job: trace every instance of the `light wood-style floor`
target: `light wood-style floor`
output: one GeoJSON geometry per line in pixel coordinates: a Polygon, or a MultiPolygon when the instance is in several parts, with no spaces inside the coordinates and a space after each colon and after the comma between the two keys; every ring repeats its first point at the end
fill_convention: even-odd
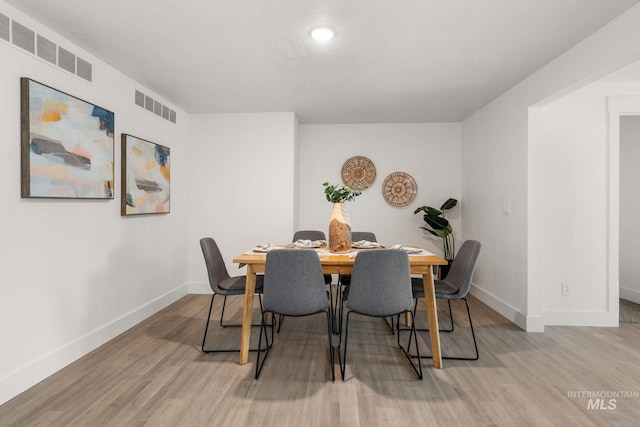
{"type": "MultiPolygon", "coordinates": [[[[189,295],[0,407],[0,426],[386,426],[417,425],[468,426],[637,426],[640,413],[640,324],[622,324],[619,328],[547,327],[545,333],[526,333],[475,299],[469,299],[481,353],[478,361],[445,361],[445,369],[436,370],[425,360],[425,379],[418,382],[382,319],[354,317],[350,330],[347,381],[342,382],[336,362],[336,383],[330,381],[325,323],[322,315],[304,318],[286,318],[259,380],[254,379],[255,353],[251,353],[251,362],[240,367],[237,354],[204,354],[199,351],[210,296],[189,295]],[[637,397],[616,397],[615,409],[592,409],[587,394],[575,395],[580,391],[595,393],[630,392],[637,397]]],[[[454,312],[459,325],[454,334],[442,334],[444,354],[469,350],[470,340],[463,303],[454,301],[454,312]]],[[[234,346],[238,344],[238,328],[215,329],[209,337],[234,346]]],[[[239,321],[241,298],[230,299],[226,311],[239,321]]],[[[609,406],[609,396],[601,406],[609,406]]],[[[440,317],[444,327],[445,312],[440,317]]]]}

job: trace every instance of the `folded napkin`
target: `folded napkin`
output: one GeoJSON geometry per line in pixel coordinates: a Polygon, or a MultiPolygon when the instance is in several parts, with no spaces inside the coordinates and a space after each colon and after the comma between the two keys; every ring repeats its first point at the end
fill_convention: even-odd
{"type": "Polygon", "coordinates": [[[322,246],[326,246],[326,241],[324,240],[317,240],[313,241],[309,240],[300,239],[293,242],[293,246],[295,247],[302,248],[317,248],[322,246]]]}
{"type": "Polygon", "coordinates": [[[276,246],[271,243],[266,243],[268,244],[257,244],[253,250],[255,252],[267,252],[269,251],[277,248],[277,246],[276,246]]]}
{"type": "Polygon", "coordinates": [[[364,249],[381,248],[384,246],[376,242],[373,242],[365,240],[361,240],[352,243],[352,247],[358,249],[364,249]]]}
{"type": "Polygon", "coordinates": [[[420,254],[424,252],[421,248],[409,247],[404,247],[400,244],[396,244],[392,246],[392,249],[402,249],[410,255],[413,254],[420,254]]]}

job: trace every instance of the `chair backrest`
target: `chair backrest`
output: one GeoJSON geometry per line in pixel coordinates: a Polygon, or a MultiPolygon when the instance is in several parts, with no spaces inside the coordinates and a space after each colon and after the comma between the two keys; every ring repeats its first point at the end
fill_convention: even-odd
{"type": "Polygon", "coordinates": [[[219,284],[224,280],[230,278],[230,276],[227,270],[222,256],[217,244],[213,238],[208,237],[200,239],[200,243],[205,260],[210,285],[213,291],[219,293],[223,290],[219,289],[219,284]]]}
{"type": "Polygon", "coordinates": [[[295,242],[298,240],[309,240],[313,241],[320,240],[326,240],[325,234],[323,231],[315,230],[300,230],[295,232],[292,241],[295,242]]]}
{"type": "Polygon", "coordinates": [[[361,313],[374,316],[390,316],[411,308],[412,304],[412,293],[409,260],[406,252],[401,249],[381,249],[379,250],[364,250],[358,252],[351,275],[351,280],[347,308],[361,313]]]}
{"type": "Polygon", "coordinates": [[[352,240],[353,242],[357,242],[363,240],[373,242],[377,242],[376,235],[372,232],[359,232],[355,231],[353,232],[352,233],[352,240]]]}
{"type": "Polygon", "coordinates": [[[457,297],[464,298],[469,292],[478,257],[480,252],[481,246],[480,242],[473,240],[466,240],[461,246],[453,262],[444,282],[449,284],[458,288],[458,292],[457,297]]]}
{"type": "Polygon", "coordinates": [[[279,249],[268,252],[266,258],[263,292],[263,305],[265,309],[281,315],[298,316],[312,314],[328,308],[329,302],[325,287],[325,282],[318,254],[314,250],[296,249],[279,249]]]}

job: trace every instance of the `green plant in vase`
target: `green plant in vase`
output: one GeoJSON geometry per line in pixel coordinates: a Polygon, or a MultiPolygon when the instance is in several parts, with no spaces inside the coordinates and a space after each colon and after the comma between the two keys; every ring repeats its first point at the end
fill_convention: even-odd
{"type": "MultiPolygon", "coordinates": [[[[453,230],[451,225],[445,217],[445,211],[457,206],[457,199],[450,198],[443,203],[439,210],[429,206],[422,206],[416,209],[413,214],[424,212],[423,218],[428,226],[422,226],[421,228],[429,233],[442,239],[443,243],[443,251],[444,257],[450,265],[454,258],[455,254],[455,240],[453,234],[453,230]]],[[[449,266],[446,267],[447,272],[449,266]]]]}
{"type": "Polygon", "coordinates": [[[353,200],[362,193],[360,190],[354,190],[350,188],[343,185],[333,185],[328,182],[324,182],[322,185],[325,187],[324,191],[327,201],[334,203],[342,203],[353,200]]]}
{"type": "Polygon", "coordinates": [[[325,196],[328,202],[333,203],[333,207],[329,227],[329,234],[328,245],[331,252],[345,252],[351,249],[352,240],[352,236],[350,220],[347,210],[345,206],[345,202],[353,200],[361,194],[361,190],[355,190],[342,185],[333,185],[327,182],[323,183],[325,196]]]}

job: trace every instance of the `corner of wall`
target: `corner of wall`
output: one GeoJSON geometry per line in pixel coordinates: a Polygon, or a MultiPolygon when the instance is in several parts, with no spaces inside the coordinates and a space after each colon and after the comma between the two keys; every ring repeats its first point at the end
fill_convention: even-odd
{"type": "Polygon", "coordinates": [[[528,317],[512,306],[496,296],[472,283],[471,293],[472,295],[516,325],[522,329],[529,332],[528,325],[528,317]]]}

